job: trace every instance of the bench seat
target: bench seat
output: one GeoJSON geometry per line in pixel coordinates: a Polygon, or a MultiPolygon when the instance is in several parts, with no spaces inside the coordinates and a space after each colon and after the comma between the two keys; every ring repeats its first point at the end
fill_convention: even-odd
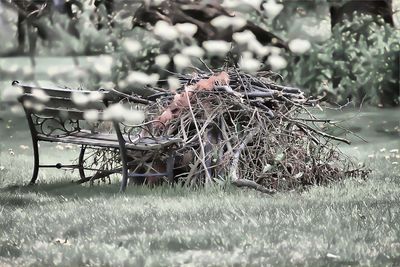
{"type": "MultiPolygon", "coordinates": [[[[38,140],[42,141],[55,142],[68,143],[80,145],[85,145],[97,147],[114,148],[119,148],[119,144],[118,139],[116,134],[106,133],[94,133],[84,130],[77,132],[71,133],[67,136],[62,136],[58,137],[54,136],[49,136],[42,134],[37,134],[38,140]]],[[[145,151],[162,149],[175,144],[179,144],[182,140],[178,138],[171,138],[162,136],[154,138],[148,137],[143,137],[132,140],[134,142],[128,142],[124,145],[127,149],[136,150],[140,150],[145,151]]],[[[128,138],[125,134],[125,140],[128,140],[128,138]]]]}

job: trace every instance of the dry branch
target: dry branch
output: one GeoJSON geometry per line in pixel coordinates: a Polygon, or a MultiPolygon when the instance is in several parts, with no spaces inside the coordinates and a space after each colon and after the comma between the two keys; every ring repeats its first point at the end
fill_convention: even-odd
{"type": "Polygon", "coordinates": [[[232,181],[232,184],[238,187],[247,187],[253,189],[254,189],[263,193],[270,194],[275,194],[276,192],[276,190],[272,190],[264,187],[259,184],[256,183],[256,182],[245,179],[239,179],[232,181]]]}
{"type": "Polygon", "coordinates": [[[316,184],[323,184],[342,179],[349,166],[355,165],[336,149],[335,141],[350,143],[346,139],[329,134],[320,129],[316,124],[321,123],[335,125],[331,120],[322,120],[315,117],[308,109],[318,104],[318,100],[306,97],[304,92],[298,88],[283,86],[274,82],[275,73],[265,72],[262,76],[253,76],[241,72],[235,68],[230,68],[223,71],[213,70],[209,72],[197,71],[196,75],[188,75],[176,74],[183,86],[174,94],[159,94],[151,98],[157,102],[148,106],[149,114],[162,114],[168,108],[173,113],[165,122],[166,127],[155,128],[155,134],[169,133],[186,140],[185,145],[179,152],[184,155],[188,150],[196,153],[184,172],[190,175],[178,175],[185,184],[197,185],[212,181],[215,176],[232,181],[232,185],[252,188],[262,192],[270,193],[279,190],[290,190],[316,184]],[[181,100],[178,106],[174,101],[179,100],[181,95],[186,97],[186,105],[181,100]],[[212,144],[209,139],[219,140],[212,144]],[[210,131],[217,126],[217,131],[210,131]]]}
{"type": "Polygon", "coordinates": [[[318,99],[306,97],[303,91],[297,88],[279,85],[273,80],[278,76],[274,73],[266,72],[253,76],[242,72],[236,68],[228,68],[223,71],[219,70],[202,71],[198,69],[195,75],[176,74],[182,85],[175,93],[169,92],[156,93],[145,99],[149,103],[145,107],[149,120],[151,135],[157,136],[172,135],[185,141],[184,146],[177,151],[176,169],[175,174],[182,183],[188,186],[195,186],[207,184],[223,179],[238,187],[247,187],[269,194],[279,191],[298,189],[313,185],[324,185],[344,178],[352,170],[357,170],[357,166],[337,149],[337,142],[350,143],[346,139],[332,135],[324,131],[320,124],[328,124],[333,127],[339,127],[330,119],[319,119],[309,110],[318,104],[318,99]]]}

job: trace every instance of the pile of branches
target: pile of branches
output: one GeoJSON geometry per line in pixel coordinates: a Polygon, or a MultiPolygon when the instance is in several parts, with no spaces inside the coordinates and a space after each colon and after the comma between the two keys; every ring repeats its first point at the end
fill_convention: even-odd
{"type": "Polygon", "coordinates": [[[333,181],[338,181],[349,175],[365,175],[353,162],[337,149],[338,141],[350,144],[348,140],[331,135],[322,129],[327,125],[340,127],[330,120],[322,120],[315,117],[309,110],[318,105],[319,99],[308,98],[299,88],[286,87],[276,83],[277,75],[271,72],[261,72],[254,76],[241,72],[236,68],[229,68],[222,71],[213,71],[205,72],[198,70],[193,75],[177,75],[182,86],[174,92],[164,92],[148,97],[151,101],[146,108],[149,117],[153,122],[152,130],[154,135],[167,135],[181,138],[184,142],[183,147],[177,151],[177,158],[175,168],[175,178],[187,186],[209,185],[215,183],[225,184],[231,183],[239,187],[249,187],[267,193],[297,189],[313,185],[325,185],[333,181]]]}

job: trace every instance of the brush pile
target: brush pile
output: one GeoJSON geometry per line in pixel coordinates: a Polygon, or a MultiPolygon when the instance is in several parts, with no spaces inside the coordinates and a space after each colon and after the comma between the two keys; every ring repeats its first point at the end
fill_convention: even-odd
{"type": "Polygon", "coordinates": [[[221,184],[230,183],[240,187],[249,187],[267,193],[303,188],[312,185],[324,185],[353,174],[358,175],[351,161],[336,148],[337,141],[349,143],[346,139],[339,138],[326,133],[322,128],[328,124],[335,126],[331,120],[319,120],[308,110],[318,105],[318,99],[308,98],[300,89],[278,85],[275,81],[277,75],[271,72],[262,72],[254,76],[241,72],[235,68],[230,68],[223,71],[205,73],[198,69],[194,75],[177,75],[182,86],[174,92],[164,92],[147,97],[152,103],[146,106],[147,115],[152,121],[152,131],[154,135],[167,135],[181,138],[185,145],[178,151],[175,167],[175,179],[188,186],[208,185],[216,182],[221,184]]]}

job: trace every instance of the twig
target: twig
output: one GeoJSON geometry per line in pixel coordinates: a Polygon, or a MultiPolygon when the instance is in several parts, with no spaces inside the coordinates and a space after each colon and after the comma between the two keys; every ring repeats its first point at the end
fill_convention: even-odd
{"type": "Polygon", "coordinates": [[[343,142],[350,145],[352,143],[349,140],[342,138],[331,135],[324,132],[316,129],[302,122],[298,121],[292,121],[293,123],[298,124],[299,124],[304,127],[318,134],[327,138],[342,142],[343,142]]]}
{"type": "Polygon", "coordinates": [[[237,179],[231,182],[234,185],[238,187],[247,187],[262,192],[262,193],[271,194],[271,195],[276,193],[276,190],[266,188],[255,182],[247,179],[237,179]]]}
{"type": "Polygon", "coordinates": [[[187,87],[185,87],[186,96],[188,103],[189,109],[192,116],[192,119],[196,129],[199,141],[199,144],[201,152],[200,156],[201,158],[201,162],[204,168],[206,177],[206,185],[211,183],[212,182],[207,166],[205,162],[205,152],[203,143],[198,125],[194,114],[193,111],[189,97],[189,92],[187,89],[187,87]]]}
{"type": "Polygon", "coordinates": [[[150,104],[150,101],[147,100],[142,98],[132,96],[119,91],[114,89],[109,89],[109,91],[111,91],[116,94],[118,94],[127,98],[128,99],[133,101],[134,102],[142,104],[150,104]]]}
{"type": "Polygon", "coordinates": [[[206,67],[209,72],[213,74],[214,73],[208,66],[201,58],[198,58],[201,63],[206,67]]]}
{"type": "Polygon", "coordinates": [[[239,178],[237,172],[238,165],[239,161],[240,155],[242,151],[245,147],[252,139],[254,134],[253,133],[249,133],[246,137],[244,141],[240,144],[238,148],[236,148],[232,158],[232,162],[230,168],[229,174],[233,181],[238,180],[239,178]]]}

